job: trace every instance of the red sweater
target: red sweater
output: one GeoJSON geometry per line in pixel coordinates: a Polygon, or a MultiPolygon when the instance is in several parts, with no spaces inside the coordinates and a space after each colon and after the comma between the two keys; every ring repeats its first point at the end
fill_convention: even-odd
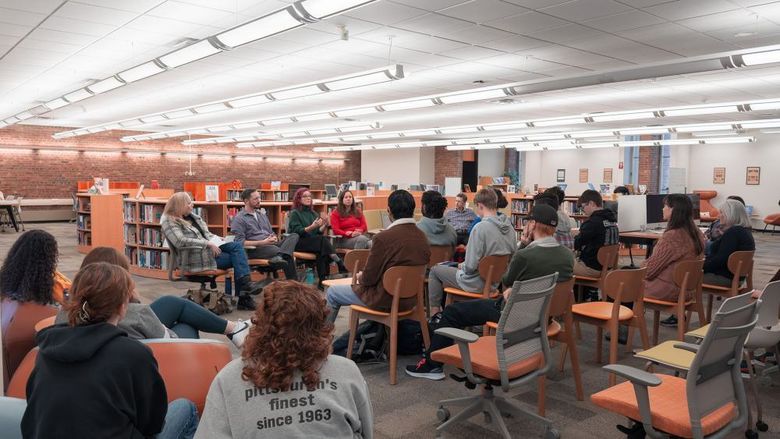
{"type": "Polygon", "coordinates": [[[346,236],[348,232],[359,230],[362,232],[368,232],[365,216],[361,213],[359,218],[353,216],[341,217],[336,208],[331,213],[331,225],[334,235],[346,236]]]}

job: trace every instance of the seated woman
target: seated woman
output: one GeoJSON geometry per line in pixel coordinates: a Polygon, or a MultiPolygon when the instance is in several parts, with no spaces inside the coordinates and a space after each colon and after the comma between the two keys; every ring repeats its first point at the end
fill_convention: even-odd
{"type": "Polygon", "coordinates": [[[330,223],[333,233],[342,237],[336,240],[336,247],[348,249],[369,249],[370,241],[369,237],[365,235],[368,229],[365,217],[360,209],[357,208],[352,191],[346,190],[339,194],[337,208],[332,211],[330,215],[330,223]]]}
{"type": "Polygon", "coordinates": [[[178,250],[180,269],[185,272],[197,272],[233,268],[237,293],[239,297],[237,306],[239,310],[254,310],[254,302],[249,293],[258,289],[251,279],[247,256],[241,244],[236,242],[229,242],[219,245],[213,241],[216,235],[210,232],[205,222],[197,215],[193,213],[193,203],[186,191],[173,194],[166,204],[161,222],[163,235],[170,245],[178,250]]]}
{"type": "MultiPolygon", "coordinates": [[[[646,260],[645,296],[654,299],[668,301],[677,301],[679,290],[675,285],[673,277],[676,263],[683,260],[702,258],[704,249],[704,236],[695,224],[693,214],[693,204],[688,196],[680,194],[670,194],[664,199],[663,214],[663,220],[668,223],[666,229],[656,244],[652,256],[646,260]]],[[[661,322],[668,326],[676,325],[677,320],[675,315],[661,322]]]]}
{"type": "Polygon", "coordinates": [[[197,413],[193,403],[186,400],[177,400],[168,405],[165,384],[158,371],[156,361],[148,347],[130,338],[115,325],[124,317],[135,286],[128,272],[120,267],[101,262],[88,265],[77,274],[72,285],[70,301],[67,305],[68,323],[44,329],[36,336],[40,351],[27,385],[27,407],[20,425],[25,438],[57,437],[125,438],[146,437],[169,438],[192,437],[197,423],[197,413]]]}
{"type": "Polygon", "coordinates": [[[737,200],[728,199],[719,207],[719,214],[721,237],[712,243],[704,264],[704,283],[730,287],[734,275],[728,270],[728,258],[734,251],[755,251],[755,243],[752,233],[752,227],[744,205],[737,200]]]}
{"type": "MultiPolygon", "coordinates": [[[[717,220],[711,222],[708,228],[704,233],[704,235],[707,240],[705,244],[705,256],[710,255],[710,249],[713,243],[719,239],[722,235],[724,230],[721,227],[721,223],[720,219],[715,219],[717,220]]],[[[743,206],[746,204],[743,198],[739,196],[733,195],[726,198],[732,200],[736,200],[740,202],[743,206]]]]}
{"type": "Polygon", "coordinates": [[[305,188],[299,188],[294,195],[292,209],[289,214],[287,230],[290,233],[296,233],[300,236],[295,250],[301,252],[308,252],[317,254],[317,270],[319,278],[319,287],[329,274],[329,266],[331,261],[335,262],[338,266],[340,274],[348,271],[342,260],[336,253],[328,238],[322,234],[329,223],[311,208],[313,202],[311,192],[305,188]]]}
{"type": "MultiPolygon", "coordinates": [[[[53,235],[43,230],[30,230],[22,234],[14,243],[5,258],[0,273],[0,295],[4,302],[3,306],[12,307],[11,302],[33,302],[43,305],[60,304],[64,302],[65,291],[70,287],[70,280],[56,270],[57,261],[59,256],[57,242],[53,235]]],[[[3,325],[4,330],[7,323],[4,316],[3,325]]]]}
{"type": "MultiPolygon", "coordinates": [[[[199,331],[216,334],[225,334],[237,347],[241,347],[252,323],[240,320],[230,321],[220,317],[193,302],[177,296],[162,296],[149,305],[141,304],[134,290],[125,316],[116,326],[128,333],[129,337],[135,339],[168,338],[199,338],[199,331]]],[[[96,247],[91,250],[81,263],[81,269],[93,263],[104,262],[117,266],[129,271],[129,264],[126,257],[113,248],[107,247],[96,247]]],[[[67,323],[68,313],[63,309],[57,315],[55,323],[67,323]]]]}
{"type": "Polygon", "coordinates": [[[367,385],[355,363],[343,357],[329,355],[333,325],[326,320],[329,310],[320,292],[309,286],[293,281],[278,281],[265,288],[253,318],[254,323],[243,349],[242,355],[228,364],[218,373],[209,390],[203,415],[195,438],[211,439],[286,438],[373,438],[373,413],[367,385]]]}
{"type": "Polygon", "coordinates": [[[427,191],[422,194],[422,205],[421,209],[423,217],[417,224],[417,227],[424,232],[430,245],[434,246],[449,246],[454,247],[457,242],[457,233],[450,223],[443,216],[447,206],[447,201],[439,192],[433,191],[427,191]]]}

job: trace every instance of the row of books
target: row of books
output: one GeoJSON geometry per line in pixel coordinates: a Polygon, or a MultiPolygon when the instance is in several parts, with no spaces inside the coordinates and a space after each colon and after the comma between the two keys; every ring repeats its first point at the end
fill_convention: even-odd
{"type": "Polygon", "coordinates": [[[135,204],[133,203],[124,203],[123,216],[124,214],[124,221],[129,222],[134,222],[138,220],[135,216],[135,204]]]}
{"type": "Polygon", "coordinates": [[[163,236],[160,229],[152,228],[141,228],[141,233],[140,240],[139,244],[148,246],[163,247],[163,236]]]}
{"type": "Polygon", "coordinates": [[[87,232],[79,231],[77,234],[78,244],[84,246],[91,246],[91,232],[87,232]]]}
{"type": "Polygon", "coordinates": [[[131,264],[136,265],[143,268],[147,268],[164,270],[168,270],[168,263],[169,253],[166,251],[154,250],[138,249],[130,247],[125,247],[125,254],[131,262],[131,264]]]}
{"type": "Polygon", "coordinates": [[[523,216],[515,214],[514,213],[511,217],[511,221],[515,229],[520,229],[524,227],[528,223],[529,219],[528,217],[523,216]]]}
{"type": "MultiPolygon", "coordinates": [[[[145,204],[140,206],[139,214],[140,216],[140,222],[147,223],[152,223],[156,224],[160,223],[160,219],[162,215],[164,209],[164,205],[150,204],[145,204]]],[[[127,213],[125,215],[127,218],[127,213]]]]}
{"type": "Polygon", "coordinates": [[[516,199],[512,200],[511,207],[511,211],[514,213],[529,214],[532,203],[532,200],[524,200],[516,199]]]}
{"type": "Polygon", "coordinates": [[[91,217],[88,215],[81,215],[81,214],[77,216],[77,228],[82,229],[91,229],[91,217]]]}
{"type": "Polygon", "coordinates": [[[137,233],[136,226],[132,224],[125,224],[124,227],[124,242],[131,244],[137,244],[137,233]]]}
{"type": "Polygon", "coordinates": [[[273,192],[261,192],[261,201],[267,201],[284,202],[289,201],[289,191],[275,191],[273,192]]]}

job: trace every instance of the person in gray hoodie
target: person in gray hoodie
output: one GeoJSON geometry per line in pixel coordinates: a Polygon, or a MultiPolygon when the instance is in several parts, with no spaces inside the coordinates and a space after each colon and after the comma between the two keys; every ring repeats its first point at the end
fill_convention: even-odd
{"type": "Polygon", "coordinates": [[[465,260],[457,268],[446,264],[433,266],[429,274],[429,299],[431,315],[438,313],[441,309],[443,301],[445,287],[454,287],[470,292],[480,292],[485,285],[479,274],[479,263],[483,257],[494,255],[512,255],[516,248],[517,241],[514,229],[507,215],[497,215],[497,197],[493,189],[481,189],[474,198],[478,215],[483,219],[474,228],[471,233],[466,251],[465,260]]]}
{"type": "Polygon", "coordinates": [[[425,191],[422,196],[422,210],[423,218],[417,223],[417,227],[424,232],[430,245],[435,246],[455,246],[457,241],[457,235],[455,230],[452,226],[443,216],[445,210],[447,206],[447,201],[439,192],[433,191],[425,191]]]}

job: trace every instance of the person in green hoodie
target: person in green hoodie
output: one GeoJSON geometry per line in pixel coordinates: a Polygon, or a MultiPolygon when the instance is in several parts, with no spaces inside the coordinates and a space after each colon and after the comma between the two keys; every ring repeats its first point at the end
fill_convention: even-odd
{"type": "Polygon", "coordinates": [[[457,240],[457,233],[453,227],[443,216],[447,205],[447,201],[439,192],[433,191],[427,191],[422,194],[422,209],[423,218],[417,223],[417,227],[424,232],[430,245],[435,246],[448,246],[455,247],[457,240]]]}
{"type": "Polygon", "coordinates": [[[159,373],[157,363],[150,349],[117,328],[117,323],[125,317],[135,285],[129,273],[121,267],[104,262],[98,262],[82,268],[73,280],[70,300],[65,306],[68,312],[68,323],[52,326],[41,331],[36,338],[40,350],[26,388],[28,404],[21,423],[23,436],[28,439],[47,438],[159,438],[193,438],[198,421],[195,405],[191,401],[180,399],[168,404],[165,384],[159,373]]]}
{"type": "Polygon", "coordinates": [[[316,265],[319,278],[319,287],[322,288],[322,282],[328,278],[330,262],[336,262],[340,273],[347,273],[348,270],[341,259],[336,253],[330,241],[323,233],[329,225],[327,218],[323,218],[313,210],[313,199],[310,191],[306,188],[300,188],[295,193],[292,201],[293,205],[289,214],[287,228],[288,233],[297,233],[299,238],[294,251],[313,253],[317,255],[316,265]]]}
{"type": "Polygon", "coordinates": [[[510,255],[514,253],[517,245],[515,231],[508,216],[504,215],[497,215],[497,209],[498,197],[492,189],[482,189],[475,196],[475,201],[477,213],[482,219],[472,230],[467,248],[464,262],[456,268],[447,264],[434,266],[429,273],[429,300],[431,316],[438,313],[441,309],[444,298],[444,287],[454,287],[470,292],[480,292],[485,284],[479,274],[479,262],[484,256],[499,255],[510,255]]]}

